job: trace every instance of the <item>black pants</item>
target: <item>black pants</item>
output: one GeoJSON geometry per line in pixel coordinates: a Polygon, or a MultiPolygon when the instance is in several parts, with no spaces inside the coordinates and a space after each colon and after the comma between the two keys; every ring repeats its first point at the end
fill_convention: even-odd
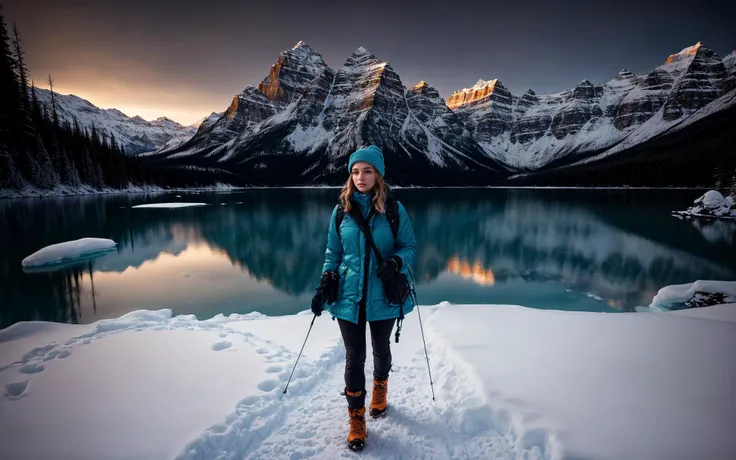
{"type": "MultiPolygon", "coordinates": [[[[357,397],[346,396],[350,408],[362,408],[365,403],[365,376],[364,367],[366,359],[366,330],[365,307],[360,305],[359,323],[357,324],[340,319],[338,321],[346,350],[345,380],[346,390],[352,392],[362,391],[361,396],[357,397]]],[[[390,347],[390,339],[395,319],[375,321],[369,322],[373,352],[374,368],[374,378],[382,380],[388,377],[392,361],[390,347]]]]}

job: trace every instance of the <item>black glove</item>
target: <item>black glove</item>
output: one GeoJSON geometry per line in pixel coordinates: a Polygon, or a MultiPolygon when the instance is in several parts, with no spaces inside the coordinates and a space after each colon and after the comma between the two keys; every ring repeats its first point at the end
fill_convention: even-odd
{"type": "Polygon", "coordinates": [[[320,284],[315,295],[312,300],[311,309],[315,315],[320,316],[322,311],[324,310],[324,303],[333,304],[336,302],[338,295],[340,277],[336,271],[327,271],[322,276],[320,280],[320,284]]]}
{"type": "Polygon", "coordinates": [[[327,271],[322,275],[319,288],[322,292],[324,301],[328,304],[334,304],[336,301],[338,296],[340,276],[337,271],[327,271]]]}
{"type": "Polygon", "coordinates": [[[390,279],[396,275],[402,268],[403,262],[399,256],[394,255],[386,259],[385,259],[377,271],[377,275],[381,280],[385,281],[390,279]]]}
{"type": "Polygon", "coordinates": [[[312,300],[311,305],[311,310],[315,316],[321,316],[321,314],[324,309],[323,305],[324,303],[322,291],[318,289],[312,300]]]}

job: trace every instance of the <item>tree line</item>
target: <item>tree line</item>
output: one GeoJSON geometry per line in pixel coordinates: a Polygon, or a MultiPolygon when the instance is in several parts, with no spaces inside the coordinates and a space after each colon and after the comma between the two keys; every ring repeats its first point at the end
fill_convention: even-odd
{"type": "Polygon", "coordinates": [[[48,190],[59,186],[119,189],[152,185],[165,187],[202,186],[228,181],[227,175],[184,166],[171,167],[147,162],[141,158],[126,155],[124,146],[117,141],[114,135],[107,136],[105,132],[94,127],[84,128],[74,117],[70,120],[60,116],[52,76],[47,79],[51,95],[49,104],[39,101],[33,80],[29,82],[29,74],[19,30],[14,23],[10,35],[0,4],[0,189],[23,189],[30,186],[48,190]]]}

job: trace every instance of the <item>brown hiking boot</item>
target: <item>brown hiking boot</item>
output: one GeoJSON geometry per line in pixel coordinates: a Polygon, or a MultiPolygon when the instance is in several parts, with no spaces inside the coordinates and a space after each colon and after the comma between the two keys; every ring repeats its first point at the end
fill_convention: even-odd
{"type": "Polygon", "coordinates": [[[370,407],[370,415],[375,418],[384,415],[387,407],[387,399],[388,377],[385,380],[379,380],[374,378],[374,382],[370,407]]]}
{"type": "Polygon", "coordinates": [[[363,449],[367,435],[367,432],[365,416],[365,406],[358,409],[348,409],[350,420],[350,431],[348,437],[348,447],[355,451],[363,449]]]}

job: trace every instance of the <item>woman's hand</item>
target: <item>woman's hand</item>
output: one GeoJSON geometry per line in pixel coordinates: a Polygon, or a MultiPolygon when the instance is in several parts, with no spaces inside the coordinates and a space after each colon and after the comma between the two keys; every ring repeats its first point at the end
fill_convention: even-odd
{"type": "Polygon", "coordinates": [[[327,271],[322,276],[320,280],[320,284],[315,295],[312,300],[311,311],[319,317],[324,309],[324,303],[333,304],[336,302],[338,295],[340,277],[336,271],[327,271]]]}
{"type": "Polygon", "coordinates": [[[311,305],[311,310],[315,316],[321,316],[321,314],[324,309],[324,302],[322,292],[318,289],[312,300],[311,305]]]}
{"type": "Polygon", "coordinates": [[[377,275],[381,280],[385,281],[390,279],[394,276],[400,271],[403,264],[402,259],[398,256],[394,255],[386,259],[385,259],[377,271],[377,275]]]}

